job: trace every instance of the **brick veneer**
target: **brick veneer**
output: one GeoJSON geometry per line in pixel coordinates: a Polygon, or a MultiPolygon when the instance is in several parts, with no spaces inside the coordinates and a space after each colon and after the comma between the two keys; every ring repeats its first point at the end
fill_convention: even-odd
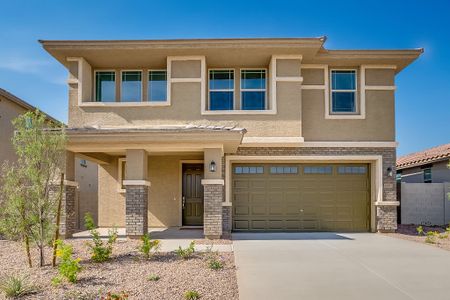
{"type": "MultiPolygon", "coordinates": [[[[61,211],[59,227],[60,234],[61,238],[70,238],[75,233],[77,229],[76,218],[76,209],[75,209],[77,193],[77,187],[70,185],[65,185],[63,188],[63,192],[61,206],[61,211]]],[[[60,185],[55,185],[51,187],[50,196],[59,197],[60,193],[60,185]]]]}
{"type": "Polygon", "coordinates": [[[126,232],[127,236],[132,237],[139,237],[147,234],[148,230],[148,186],[144,185],[125,185],[126,191],[126,232]]]}
{"type": "Polygon", "coordinates": [[[222,207],[224,188],[223,184],[204,184],[204,233],[205,237],[212,239],[216,239],[222,237],[222,207]]]}
{"type": "Polygon", "coordinates": [[[223,236],[228,237],[230,236],[232,228],[232,207],[230,206],[223,206],[222,209],[222,226],[223,236]]]}
{"type": "MultiPolygon", "coordinates": [[[[380,147],[373,148],[369,147],[240,147],[235,155],[244,156],[312,156],[343,156],[343,160],[346,155],[382,155],[383,183],[382,182],[383,191],[383,201],[396,201],[396,187],[395,176],[389,176],[387,171],[388,167],[392,168],[392,174],[395,174],[396,156],[396,149],[391,147],[382,148],[380,147]]],[[[377,230],[382,231],[392,231],[397,229],[397,217],[396,206],[378,206],[376,212],[376,218],[377,230]]]]}

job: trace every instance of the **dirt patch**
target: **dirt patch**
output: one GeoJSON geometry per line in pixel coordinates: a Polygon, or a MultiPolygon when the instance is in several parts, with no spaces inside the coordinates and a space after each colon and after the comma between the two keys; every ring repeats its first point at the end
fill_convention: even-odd
{"type": "MultiPolygon", "coordinates": [[[[126,291],[130,299],[182,299],[185,292],[189,290],[196,290],[201,295],[201,299],[238,299],[238,291],[233,253],[219,253],[219,257],[225,268],[216,271],[209,269],[205,257],[200,253],[195,254],[193,258],[186,260],[181,260],[173,253],[161,253],[149,260],[144,260],[137,249],[141,242],[135,240],[119,241],[114,245],[113,255],[110,261],[100,264],[91,262],[89,253],[84,241],[76,240],[65,241],[73,245],[75,257],[81,258],[81,264],[83,268],[79,275],[79,281],[75,284],[65,283],[57,287],[51,286],[51,279],[57,275],[57,270],[50,266],[28,268],[22,245],[18,243],[9,241],[0,241],[0,278],[8,274],[22,274],[28,276],[29,281],[40,287],[40,292],[29,296],[24,299],[98,299],[99,294],[126,291]],[[147,280],[152,274],[161,277],[156,281],[147,280]]],[[[47,248],[46,263],[51,262],[51,251],[47,248]]],[[[37,265],[38,252],[33,250],[34,264],[37,265]]]]}
{"type": "MultiPolygon", "coordinates": [[[[401,224],[403,225],[398,225],[398,230],[394,233],[384,233],[387,235],[398,238],[417,242],[444,249],[450,251],[450,237],[441,239],[442,238],[435,238],[435,244],[425,242],[426,238],[425,236],[418,236],[417,230],[416,230],[419,225],[405,225],[401,224]]],[[[424,232],[433,231],[437,231],[443,234],[446,230],[445,227],[437,226],[422,226],[424,231],[424,232]]]]}

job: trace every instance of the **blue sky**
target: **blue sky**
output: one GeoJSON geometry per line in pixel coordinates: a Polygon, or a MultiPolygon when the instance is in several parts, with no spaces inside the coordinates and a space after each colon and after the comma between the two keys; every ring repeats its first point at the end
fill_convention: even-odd
{"type": "Polygon", "coordinates": [[[397,139],[400,143],[398,150],[400,155],[437,145],[450,142],[450,21],[450,0],[422,1],[320,1],[318,5],[311,1],[235,1],[231,0],[223,1],[125,1],[101,0],[93,1],[1,0],[0,37],[0,86],[63,121],[67,121],[67,87],[65,83],[67,74],[64,68],[41,48],[38,39],[140,39],[250,37],[315,37],[325,35],[329,38],[324,46],[329,49],[380,49],[425,48],[425,52],[419,59],[397,76],[396,109],[397,139]]]}

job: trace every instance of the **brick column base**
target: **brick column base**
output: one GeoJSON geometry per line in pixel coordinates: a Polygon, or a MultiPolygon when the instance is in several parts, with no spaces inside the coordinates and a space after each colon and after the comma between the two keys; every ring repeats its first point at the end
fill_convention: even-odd
{"type": "MultiPolygon", "coordinates": [[[[72,185],[64,185],[61,206],[61,211],[59,227],[60,237],[63,238],[69,238],[77,231],[76,224],[76,209],[77,185],[74,181],[72,185]]],[[[59,195],[59,191],[60,187],[55,185],[56,186],[52,190],[55,196],[59,195]]]]}
{"type": "Polygon", "coordinates": [[[377,221],[377,230],[380,232],[394,232],[397,228],[397,206],[391,205],[388,205],[384,206],[377,206],[376,210],[377,216],[376,215],[377,221]]]}
{"type": "Polygon", "coordinates": [[[223,206],[222,209],[222,225],[223,237],[229,238],[231,236],[232,224],[232,207],[230,206],[223,206]]]}
{"type": "Polygon", "coordinates": [[[126,228],[126,235],[132,238],[136,237],[137,238],[147,234],[148,230],[148,191],[149,187],[145,185],[126,185],[126,228]]]}
{"type": "Polygon", "coordinates": [[[206,238],[213,239],[219,239],[222,235],[222,216],[223,188],[224,188],[223,184],[204,184],[204,234],[206,238]]]}

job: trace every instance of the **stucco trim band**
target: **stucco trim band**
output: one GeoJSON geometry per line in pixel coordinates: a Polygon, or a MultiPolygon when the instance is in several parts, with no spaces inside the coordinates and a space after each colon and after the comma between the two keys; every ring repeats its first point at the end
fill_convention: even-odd
{"type": "Polygon", "coordinates": [[[64,182],[63,182],[65,186],[72,186],[77,188],[79,187],[79,183],[75,181],[68,180],[64,180],[64,182]]]}
{"type": "Polygon", "coordinates": [[[126,186],[151,186],[151,183],[149,181],[143,180],[123,180],[123,185],[126,186]]]}
{"type": "Polygon", "coordinates": [[[202,185],[214,185],[212,184],[224,185],[224,179],[202,179],[201,182],[202,185]]]}
{"type": "Polygon", "coordinates": [[[373,204],[376,206],[399,206],[400,204],[400,202],[398,201],[378,201],[373,204]]]}
{"type": "Polygon", "coordinates": [[[259,147],[263,145],[289,147],[289,146],[296,147],[300,146],[300,144],[304,142],[304,138],[302,137],[245,137],[244,135],[241,147],[251,147],[255,146],[259,147]]]}

